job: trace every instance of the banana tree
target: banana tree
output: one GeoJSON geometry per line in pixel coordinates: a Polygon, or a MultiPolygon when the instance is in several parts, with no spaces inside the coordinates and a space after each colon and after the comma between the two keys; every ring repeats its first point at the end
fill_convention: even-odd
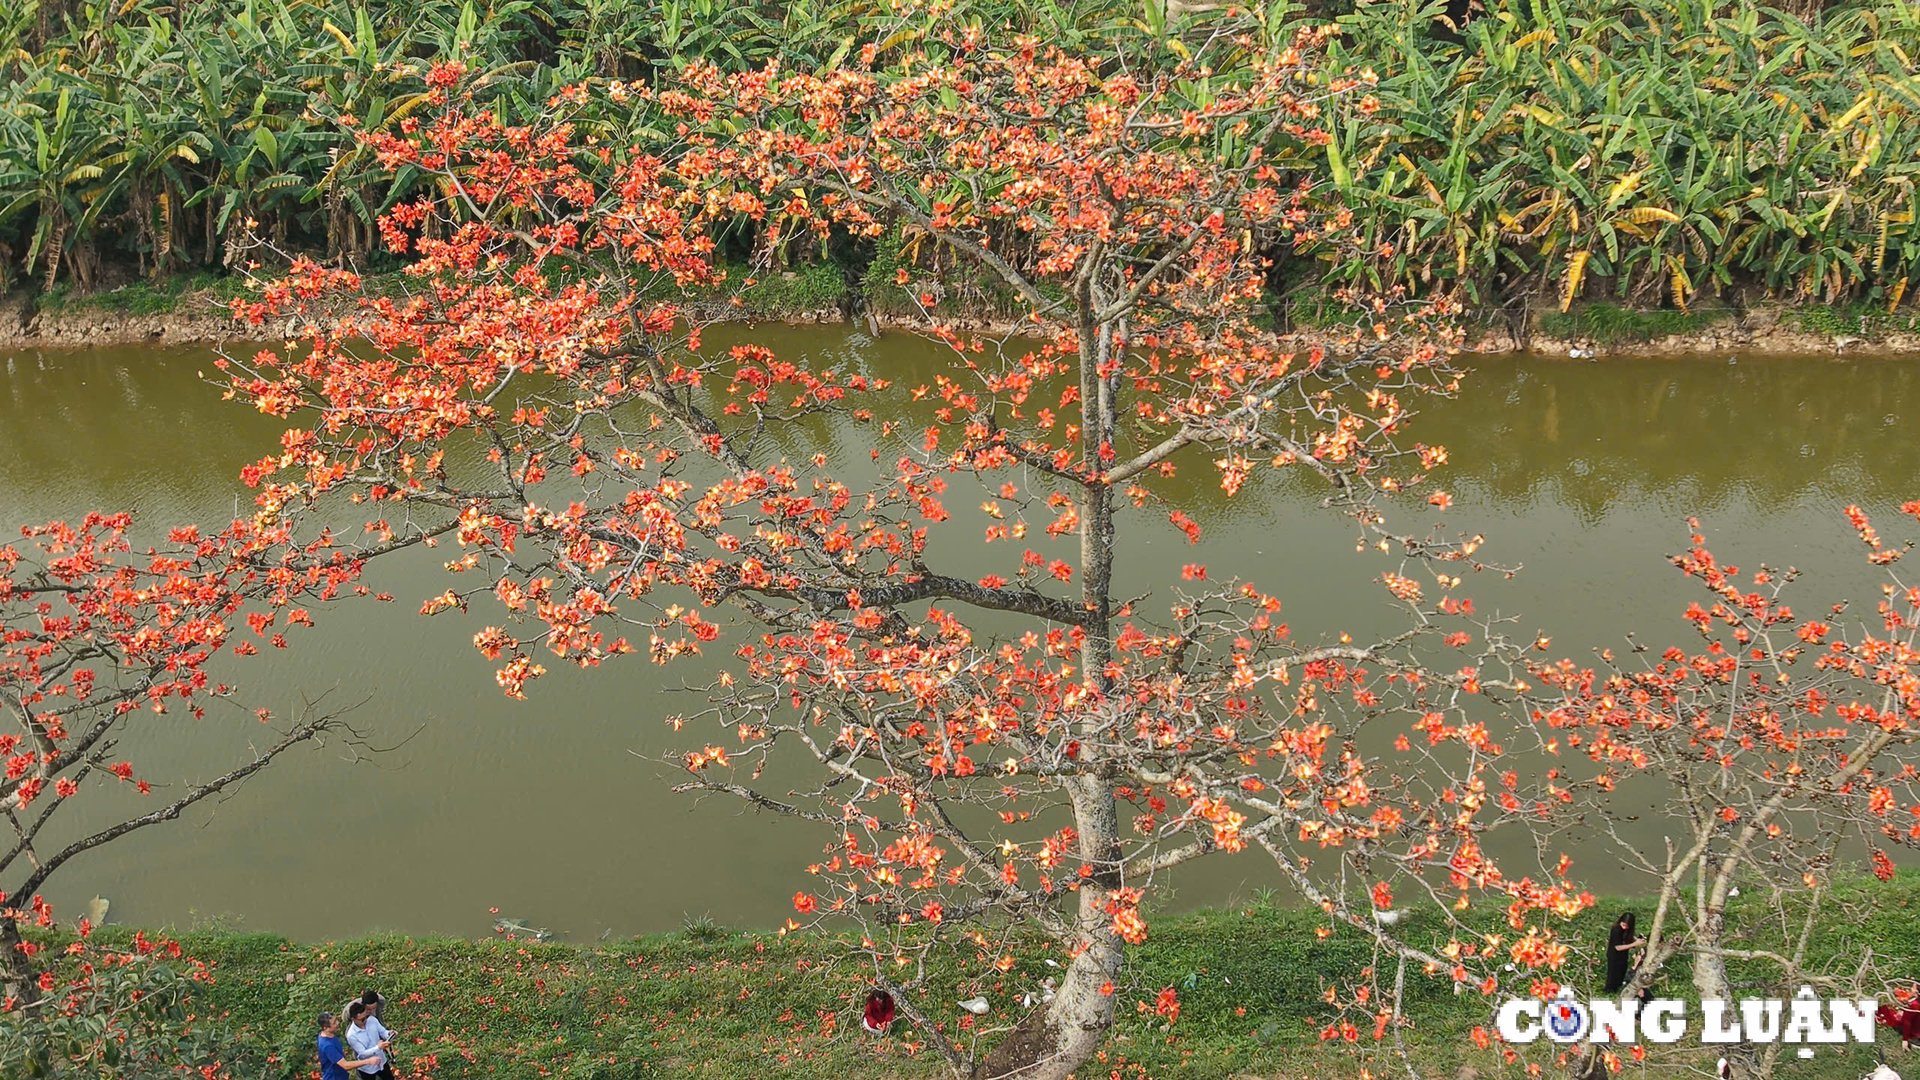
{"type": "MultiPolygon", "coordinates": [[[[23,268],[26,273],[43,272],[45,290],[52,290],[63,267],[70,269],[81,288],[91,288],[98,265],[92,228],[125,186],[125,165],[107,165],[116,149],[113,127],[103,124],[84,87],[62,86],[53,94],[50,108],[32,97],[17,101],[16,123],[9,125],[10,135],[19,141],[6,156],[12,164],[0,173],[0,227],[24,215],[32,215],[23,268]]],[[[56,81],[50,76],[43,85],[51,87],[56,81]]]]}

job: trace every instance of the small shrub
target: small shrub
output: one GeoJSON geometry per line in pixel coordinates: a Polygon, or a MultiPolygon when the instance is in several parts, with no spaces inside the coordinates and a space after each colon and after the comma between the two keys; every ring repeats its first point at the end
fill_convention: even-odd
{"type": "Polygon", "coordinates": [[[716,922],[710,915],[703,914],[698,916],[687,916],[683,921],[683,933],[688,940],[704,944],[717,944],[731,937],[731,932],[716,922]]]}

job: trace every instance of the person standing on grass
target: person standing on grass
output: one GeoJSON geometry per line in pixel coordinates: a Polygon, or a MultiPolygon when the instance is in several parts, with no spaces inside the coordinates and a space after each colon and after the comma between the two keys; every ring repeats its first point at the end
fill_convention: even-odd
{"type": "Polygon", "coordinates": [[[351,1080],[348,1072],[364,1067],[370,1063],[378,1064],[381,1058],[365,1058],[349,1059],[339,1036],[339,1020],[333,1013],[321,1013],[318,1019],[318,1035],[316,1046],[321,1069],[321,1080],[351,1080]]]}
{"type": "Polygon", "coordinates": [[[350,998],[344,1003],[339,1013],[340,1017],[346,1017],[356,1000],[370,1009],[375,1020],[384,1020],[383,1014],[385,1001],[383,996],[373,989],[366,989],[358,998],[350,998]]]}
{"type": "Polygon", "coordinates": [[[347,1044],[364,1059],[357,1069],[361,1077],[377,1080],[397,1080],[389,1064],[390,1050],[390,1034],[373,1014],[373,1009],[357,1000],[349,1009],[349,1027],[346,1033],[347,1044]]]}
{"type": "MultiPolygon", "coordinates": [[[[1604,989],[1608,994],[1617,993],[1624,988],[1633,972],[1632,951],[1645,945],[1645,939],[1636,934],[1636,915],[1630,911],[1622,914],[1610,930],[1607,948],[1607,972],[1604,989]]],[[[1643,1002],[1647,994],[1644,990],[1641,996],[1643,1002]]]]}

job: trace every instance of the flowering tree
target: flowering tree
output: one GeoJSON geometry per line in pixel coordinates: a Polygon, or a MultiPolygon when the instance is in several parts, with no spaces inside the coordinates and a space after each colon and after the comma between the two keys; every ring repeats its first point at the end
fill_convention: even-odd
{"type": "Polygon", "coordinates": [[[10,1076],[92,1075],[102,1077],[170,1074],[191,1066],[203,1080],[224,1080],[236,1052],[231,1040],[216,1028],[197,1021],[192,1005],[194,992],[213,978],[209,966],[184,953],[179,942],[137,931],[130,941],[106,942],[85,926],[86,935],[56,956],[45,958],[41,972],[50,990],[32,1001],[0,1014],[0,1069],[10,1076]]]}
{"type": "MultiPolygon", "coordinates": [[[[1534,878],[1504,875],[1482,851],[1500,747],[1467,704],[1519,684],[1471,661],[1430,672],[1420,652],[1471,643],[1471,607],[1450,596],[1481,541],[1392,532],[1379,504],[1416,488],[1447,455],[1404,432],[1422,397],[1453,392],[1457,379],[1419,310],[1383,297],[1363,331],[1317,345],[1283,340],[1261,320],[1262,251],[1344,244],[1348,215],[1327,206],[1308,166],[1322,98],[1365,86],[1325,84],[1308,63],[1314,36],[1273,47],[1225,30],[1194,51],[1073,58],[1027,42],[952,41],[950,54],[800,74],[689,69],[676,84],[567,91],[538,125],[506,126],[446,63],[431,74],[435,103],[374,144],[387,166],[436,177],[435,196],[396,206],[381,223],[389,248],[412,258],[409,296],[362,299],[349,315],[319,315],[359,279],[302,262],[240,316],[295,327],[298,346],[225,361],[230,389],[263,410],[298,421],[250,473],[264,511],[286,520],[342,497],[373,508],[372,531],[395,542],[451,525],[456,584],[424,600],[429,615],[491,597],[508,617],[475,636],[508,695],[526,694],[546,655],[590,667],[637,654],[664,665],[736,633],[706,711],[670,718],[676,730],[711,730],[684,755],[685,790],[726,794],[822,825],[830,839],[788,925],[858,919],[871,981],[895,990],[906,1015],[959,1073],[1065,1077],[1105,1040],[1154,883],[1183,862],[1255,848],[1330,918],[1373,935],[1399,981],[1410,969],[1492,990],[1483,971],[1507,960],[1549,968],[1565,955],[1535,914],[1581,908],[1561,865],[1534,878]],[[658,286],[714,283],[712,229],[746,218],[770,249],[794,234],[874,236],[891,225],[1001,279],[1032,315],[1021,336],[985,336],[933,320],[933,286],[916,287],[950,364],[914,389],[750,346],[713,351],[658,286]],[[1238,494],[1263,470],[1308,472],[1391,565],[1381,582],[1410,612],[1409,630],[1384,642],[1302,641],[1282,618],[1277,590],[1197,563],[1139,567],[1150,595],[1130,598],[1120,580],[1128,544],[1160,531],[1201,540],[1180,485],[1206,481],[1238,494]],[[1035,933],[1062,965],[1057,993],[997,1036],[922,989],[930,969],[950,965],[1007,1012],[1019,997],[1004,981],[1035,933]],[[1482,892],[1508,907],[1512,939],[1464,930],[1431,947],[1396,938],[1382,912],[1417,894],[1449,921],[1482,892]],[[781,433],[824,413],[858,436],[857,454],[786,453],[781,433]],[[574,117],[614,103],[657,136],[619,150],[574,117]],[[763,771],[782,755],[812,765],[811,787],[771,789],[763,771]]],[[[1395,1007],[1368,986],[1328,988],[1386,1033],[1395,1007]]],[[[1154,1004],[1178,1016],[1171,987],[1154,1004]]]]}
{"type": "Polygon", "coordinates": [[[52,927],[55,917],[41,890],[65,865],[88,852],[148,826],[177,818],[192,805],[232,789],[290,748],[341,727],[338,713],[312,707],[281,725],[265,707],[255,713],[266,737],[245,747],[224,770],[181,787],[150,784],[120,750],[122,739],[160,724],[203,720],[211,703],[231,704],[231,688],[210,676],[209,665],[223,649],[243,656],[286,644],[286,630],[312,623],[303,605],[351,588],[361,563],[325,538],[295,547],[266,516],[205,534],[196,527],[175,528],[162,546],[134,549],[129,516],[92,513],[76,522],[23,527],[20,541],[0,548],[0,780],[0,1065],[49,1068],[49,1056],[97,1071],[133,1066],[144,1036],[160,1030],[164,1046],[177,1033],[153,1006],[179,1003],[177,972],[158,970],[159,961],[179,960],[178,946],[137,937],[131,946],[98,947],[88,917],[77,919],[78,940],[52,954],[22,930],[52,927]],[[123,817],[68,808],[87,802],[85,793],[110,785],[130,785],[152,801],[146,811],[123,817]]]}
{"type": "MultiPolygon", "coordinates": [[[[1889,987],[1870,954],[1830,968],[1811,963],[1807,946],[1817,930],[1836,921],[1835,873],[1862,855],[1883,880],[1894,873],[1885,847],[1920,844],[1920,650],[1920,590],[1902,579],[1895,564],[1912,545],[1888,546],[1862,511],[1849,506],[1847,518],[1886,577],[1872,614],[1855,619],[1845,603],[1799,612],[1783,601],[1797,571],[1763,567],[1748,575],[1714,557],[1694,521],[1691,549],[1672,561],[1703,593],[1684,613],[1704,644],[1691,650],[1634,643],[1627,658],[1603,650],[1599,665],[1533,664],[1540,686],[1527,726],[1556,767],[1542,777],[1535,805],[1553,810],[1544,828],[1575,814],[1616,847],[1657,904],[1642,933],[1647,951],[1621,1000],[1653,985],[1676,957],[1690,960],[1693,985],[1702,998],[1733,998],[1732,962],[1784,997],[1809,984],[1831,996],[1873,996],[1889,987]],[[1621,832],[1623,818],[1646,818],[1646,784],[1658,783],[1659,820],[1671,830],[1662,850],[1648,851],[1621,832]],[[1749,893],[1741,917],[1733,917],[1742,886],[1749,893]]],[[[1771,1075],[1781,1044],[1736,1046],[1728,1061],[1738,1077],[1771,1075]]],[[[1920,501],[1901,508],[1920,520],[1920,501]]]]}

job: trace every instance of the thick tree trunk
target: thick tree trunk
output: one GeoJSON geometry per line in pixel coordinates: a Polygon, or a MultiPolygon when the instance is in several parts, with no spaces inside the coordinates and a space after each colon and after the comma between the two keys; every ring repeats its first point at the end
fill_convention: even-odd
{"type": "MultiPolygon", "coordinates": [[[[1092,1057],[1105,1042],[1114,1020],[1116,994],[1107,991],[1108,984],[1118,980],[1124,960],[1124,945],[1112,929],[1112,918],[1105,908],[1112,889],[1118,885],[1117,872],[1107,870],[1081,886],[1077,922],[1081,952],[1071,961],[1050,1007],[1034,1012],[973,1071],[977,1080],[1062,1080],[1092,1057]]],[[[1112,866],[1119,852],[1118,809],[1109,786],[1098,777],[1076,777],[1069,784],[1083,859],[1095,865],[1112,866]]]]}

